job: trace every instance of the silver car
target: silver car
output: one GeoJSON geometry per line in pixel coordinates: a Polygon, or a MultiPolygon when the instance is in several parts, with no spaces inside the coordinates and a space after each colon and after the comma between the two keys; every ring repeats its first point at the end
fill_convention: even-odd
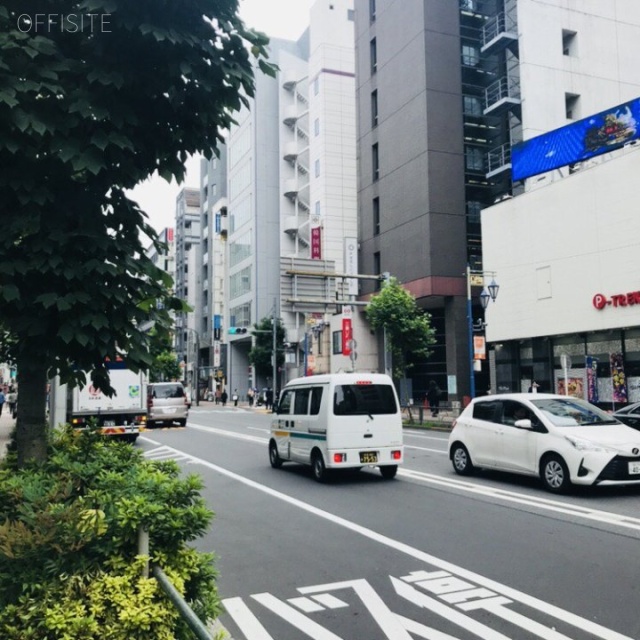
{"type": "Polygon", "coordinates": [[[160,423],[177,422],[180,426],[185,426],[187,421],[189,405],[187,395],[183,386],[180,382],[162,382],[148,384],[147,399],[147,425],[150,427],[160,423]]]}

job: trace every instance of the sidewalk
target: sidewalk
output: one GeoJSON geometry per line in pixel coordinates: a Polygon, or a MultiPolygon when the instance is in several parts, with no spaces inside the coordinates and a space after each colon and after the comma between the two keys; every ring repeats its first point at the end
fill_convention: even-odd
{"type": "Polygon", "coordinates": [[[15,425],[15,420],[10,415],[7,403],[5,403],[2,414],[0,417],[0,459],[4,458],[6,450],[6,447],[10,439],[10,435],[15,425]]]}

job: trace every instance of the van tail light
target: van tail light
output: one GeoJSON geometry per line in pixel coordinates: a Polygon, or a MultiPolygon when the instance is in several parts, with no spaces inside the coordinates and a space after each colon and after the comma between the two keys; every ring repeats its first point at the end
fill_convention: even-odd
{"type": "Polygon", "coordinates": [[[391,452],[391,458],[394,460],[400,460],[402,457],[402,453],[400,450],[396,450],[391,452]]]}
{"type": "Polygon", "coordinates": [[[333,457],[334,463],[337,463],[346,462],[347,457],[347,453],[334,453],[333,457]]]}

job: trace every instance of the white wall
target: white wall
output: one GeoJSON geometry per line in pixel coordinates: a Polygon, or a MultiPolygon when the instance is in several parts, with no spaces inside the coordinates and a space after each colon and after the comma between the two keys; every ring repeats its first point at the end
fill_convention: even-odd
{"type": "Polygon", "coordinates": [[[640,66],[637,62],[640,55],[640,3],[636,0],[518,0],[519,59],[522,92],[523,138],[527,139],[569,123],[565,114],[565,92],[580,95],[579,119],[640,96],[640,66]],[[564,56],[562,49],[562,29],[576,32],[576,56],[564,56]]]}
{"type": "Polygon", "coordinates": [[[601,164],[578,172],[547,186],[493,206],[482,212],[483,251],[485,268],[497,272],[496,279],[500,286],[498,299],[487,308],[487,339],[491,342],[521,338],[640,326],[640,305],[614,308],[612,304],[599,311],[593,305],[593,296],[599,293],[608,296],[640,291],[640,208],[637,191],[637,176],[640,169],[640,145],[606,155],[601,164]]]}

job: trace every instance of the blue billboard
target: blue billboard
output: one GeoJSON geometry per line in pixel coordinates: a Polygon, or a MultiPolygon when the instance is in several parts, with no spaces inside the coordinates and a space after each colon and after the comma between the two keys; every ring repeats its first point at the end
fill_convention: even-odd
{"type": "Polygon", "coordinates": [[[517,181],[600,155],[621,147],[626,143],[640,137],[640,97],[571,124],[517,144],[512,149],[512,180],[517,181]]]}

